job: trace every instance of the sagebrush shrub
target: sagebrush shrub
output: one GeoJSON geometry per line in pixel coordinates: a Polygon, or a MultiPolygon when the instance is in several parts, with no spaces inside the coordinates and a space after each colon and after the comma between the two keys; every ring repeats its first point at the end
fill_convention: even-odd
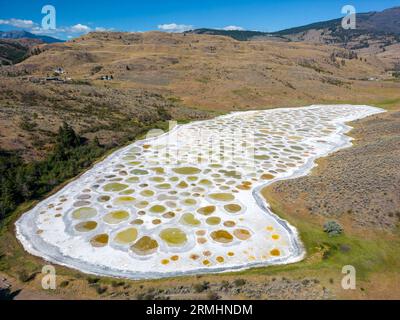
{"type": "Polygon", "coordinates": [[[343,229],[341,225],[335,221],[330,221],[324,224],[324,232],[325,232],[330,236],[335,236],[339,235],[343,233],[343,229]]]}

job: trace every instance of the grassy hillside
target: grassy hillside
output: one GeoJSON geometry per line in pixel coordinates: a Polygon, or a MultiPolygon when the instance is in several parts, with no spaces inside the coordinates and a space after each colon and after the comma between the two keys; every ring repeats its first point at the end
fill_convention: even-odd
{"type": "Polygon", "coordinates": [[[400,27],[398,23],[400,16],[400,7],[395,7],[379,12],[357,13],[356,20],[356,29],[345,30],[342,26],[342,16],[341,18],[318,22],[306,25],[270,33],[253,31],[244,31],[236,30],[230,31],[210,29],[200,29],[189,31],[189,33],[215,35],[224,35],[240,41],[261,40],[266,40],[304,42],[331,45],[344,48],[355,51],[359,54],[368,55],[375,54],[384,63],[386,68],[392,70],[399,61],[400,43],[400,27]]]}
{"type": "Polygon", "coordinates": [[[30,54],[30,48],[43,42],[36,40],[20,40],[0,39],[0,65],[9,65],[18,63],[22,61],[27,58],[30,54]]]}
{"type": "MultiPolygon", "coordinates": [[[[32,56],[18,65],[0,67],[0,163],[2,194],[4,212],[0,230],[0,272],[6,272],[15,282],[15,286],[34,295],[40,292],[40,277],[35,277],[43,264],[42,260],[26,254],[14,236],[14,222],[20,215],[48,193],[55,190],[109,152],[133,140],[150,128],[157,127],[165,128],[165,120],[172,119],[189,121],[217,115],[228,111],[325,103],[353,103],[377,105],[389,109],[398,109],[400,98],[400,81],[387,70],[387,61],[395,61],[400,51],[392,51],[385,57],[367,52],[359,54],[347,49],[328,45],[274,41],[254,41],[240,42],[224,36],[190,34],[140,33],[104,33],[90,34],[66,43],[44,45],[32,56]],[[59,153],[60,129],[64,122],[68,123],[79,138],[79,142],[59,153]],[[66,73],[56,75],[54,71],[61,66],[66,73]],[[106,76],[109,80],[100,80],[106,76]]],[[[372,279],[367,267],[380,271],[388,261],[394,262],[384,275],[390,289],[390,276],[398,265],[397,250],[390,246],[399,240],[389,235],[375,235],[365,241],[358,234],[346,233],[342,238],[332,239],[323,234],[319,221],[294,217],[279,203],[280,198],[267,195],[277,212],[299,227],[310,256],[305,262],[297,265],[258,269],[234,274],[136,282],[93,278],[76,271],[57,267],[60,288],[51,295],[67,297],[73,295],[86,298],[101,297],[131,297],[138,298],[165,297],[180,298],[184,297],[207,298],[217,294],[227,298],[238,297],[265,298],[331,298],[336,297],[341,275],[337,268],[350,256],[360,267],[363,287],[372,279]],[[351,247],[350,253],[344,249],[343,244],[351,247]]],[[[366,293],[360,289],[353,297],[366,293]]]]}
{"type": "Polygon", "coordinates": [[[365,54],[356,58],[349,50],[329,46],[301,43],[291,43],[271,41],[239,42],[227,37],[185,34],[169,34],[153,32],[144,34],[122,33],[93,33],[64,44],[48,45],[42,48],[43,52],[30,58],[17,66],[3,70],[4,75],[13,77],[24,76],[41,77],[52,74],[55,66],[62,66],[66,71],[66,76],[76,80],[92,80],[99,86],[107,85],[117,89],[145,89],[160,92],[181,100],[184,105],[201,109],[219,110],[223,111],[278,106],[289,106],[334,100],[377,101],[385,99],[389,95],[399,96],[399,84],[395,82],[382,81],[378,83],[366,80],[371,78],[385,80],[393,79],[387,72],[385,62],[374,55],[365,54]],[[98,80],[105,75],[112,75],[114,80],[106,83],[98,80]]]}
{"type": "Polygon", "coordinates": [[[37,35],[26,31],[20,30],[13,30],[9,31],[0,31],[0,39],[24,40],[34,40],[38,41],[42,43],[54,43],[63,42],[65,41],[59,39],[48,36],[41,35],[37,35]]]}
{"type": "Polygon", "coordinates": [[[67,43],[43,45],[28,59],[17,65],[0,68],[0,141],[2,149],[21,152],[24,159],[39,159],[45,156],[51,147],[53,138],[61,124],[66,121],[80,134],[90,140],[97,136],[102,144],[111,144],[134,137],[138,127],[159,121],[165,112],[175,119],[194,119],[207,117],[207,113],[262,108],[296,106],[318,103],[345,102],[377,104],[400,99],[400,81],[385,70],[385,63],[374,55],[359,55],[349,50],[322,45],[270,41],[240,42],[226,37],[188,34],[170,34],[152,32],[143,34],[127,33],[93,33],[67,43]],[[62,67],[66,72],[56,76],[54,69],[62,67]],[[46,81],[46,77],[54,77],[60,81],[46,81]],[[104,75],[113,79],[104,81],[100,80],[104,75]]]}
{"type": "Polygon", "coordinates": [[[247,41],[252,39],[255,37],[272,37],[271,33],[257,31],[239,30],[224,30],[214,29],[200,28],[202,29],[197,29],[186,32],[186,34],[195,34],[214,35],[227,36],[239,41],[247,41]]]}
{"type": "Polygon", "coordinates": [[[400,18],[400,7],[395,7],[381,12],[357,13],[356,20],[356,29],[345,30],[342,26],[342,18],[327,21],[319,22],[308,25],[280,31],[272,34],[274,35],[284,37],[292,41],[304,41],[314,43],[333,45],[356,51],[359,54],[374,54],[382,61],[386,63],[386,68],[393,69],[395,65],[399,60],[400,36],[400,28],[398,22],[400,18]]]}

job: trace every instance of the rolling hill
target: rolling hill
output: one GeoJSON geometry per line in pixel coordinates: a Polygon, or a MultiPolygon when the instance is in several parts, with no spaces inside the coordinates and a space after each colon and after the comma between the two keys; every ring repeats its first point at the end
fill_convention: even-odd
{"type": "Polygon", "coordinates": [[[274,33],[274,35],[284,37],[292,41],[304,41],[339,46],[362,53],[372,53],[380,55],[382,57],[387,57],[392,59],[392,63],[396,63],[395,52],[400,50],[400,7],[396,7],[379,12],[362,13],[357,15],[357,27],[353,30],[344,30],[341,25],[343,19],[336,19],[324,22],[320,22],[301,27],[284,30],[274,33]]]}
{"type": "Polygon", "coordinates": [[[38,39],[16,39],[18,40],[10,39],[0,39],[0,65],[10,65],[18,63],[29,57],[31,50],[35,50],[33,48],[44,43],[38,39]]]}
{"type": "MultiPolygon", "coordinates": [[[[342,18],[339,18],[331,20],[313,23],[308,25],[291,28],[275,32],[267,32],[244,30],[225,30],[204,28],[188,31],[185,33],[197,34],[220,35],[228,36],[240,41],[254,40],[254,38],[263,37],[269,38],[272,37],[276,37],[300,40],[302,39],[306,39],[305,35],[310,32],[321,30],[328,31],[329,34],[336,34],[338,38],[343,41],[345,31],[341,28],[342,18]],[[303,37],[299,36],[303,33],[303,37]]],[[[400,7],[394,7],[381,12],[357,13],[357,29],[350,31],[353,35],[367,34],[384,35],[400,35],[400,7]]]]}
{"type": "Polygon", "coordinates": [[[33,39],[42,41],[44,43],[53,43],[64,42],[64,41],[59,39],[47,36],[40,35],[36,35],[26,31],[12,30],[14,31],[10,31],[4,32],[5,31],[0,31],[0,39],[33,39]]]}
{"type": "MultiPolygon", "coordinates": [[[[365,33],[388,34],[396,34],[400,35],[400,7],[395,7],[393,8],[387,9],[381,12],[377,12],[361,13],[357,14],[357,26],[354,33],[365,33]]],[[[312,30],[316,30],[337,29],[341,28],[342,18],[319,22],[307,25],[275,32],[271,34],[284,36],[288,36],[312,30]]]]}
{"type": "Polygon", "coordinates": [[[32,49],[37,46],[41,44],[46,44],[63,42],[63,41],[52,37],[35,35],[26,31],[10,31],[6,32],[0,31],[0,65],[6,65],[15,64],[20,62],[29,57],[32,49]]]}
{"type": "MultiPolygon", "coordinates": [[[[208,30],[178,34],[155,32],[142,33],[94,32],[64,43],[43,43],[26,59],[15,65],[0,66],[0,175],[3,179],[0,200],[0,216],[7,217],[1,230],[0,253],[1,265],[26,288],[40,288],[41,277],[31,277],[41,270],[43,263],[25,254],[15,240],[13,220],[33,201],[88,168],[100,156],[135,139],[153,128],[166,129],[166,120],[197,120],[232,111],[308,105],[345,103],[374,105],[390,110],[400,110],[400,83],[392,71],[396,68],[400,52],[394,43],[380,47],[379,42],[397,38],[397,34],[366,31],[346,42],[329,40],[336,32],[323,27],[275,35],[254,33],[247,41],[236,41],[251,34],[230,32],[217,35],[208,30]],[[70,135],[73,127],[73,144],[60,148],[60,142],[70,135]],[[21,212],[11,213],[22,202],[21,212]],[[316,29],[320,37],[310,37],[316,29]]],[[[332,166],[322,162],[318,167],[324,169],[324,175],[296,182],[297,188],[284,185],[272,195],[281,194],[270,205],[276,210],[282,192],[288,193],[295,202],[293,220],[305,239],[309,258],[306,263],[274,270],[255,269],[239,276],[245,278],[239,297],[266,298],[341,298],[344,294],[373,298],[392,295],[398,287],[398,236],[390,233],[375,234],[369,229],[357,233],[348,227],[350,217],[370,226],[377,220],[386,228],[397,222],[398,212],[393,212],[399,193],[391,192],[399,184],[393,183],[398,161],[399,112],[392,111],[384,118],[366,119],[355,133],[356,152],[344,149],[332,166]],[[341,286],[341,269],[350,259],[365,278],[359,282],[360,290],[344,293],[341,286]],[[338,220],[346,229],[342,238],[329,238],[321,229],[326,218],[338,220]],[[318,206],[310,206],[304,196],[304,191],[312,193],[318,206]],[[369,199],[354,202],[355,189],[369,199]],[[332,190],[327,198],[323,190],[332,190]],[[391,204],[385,207],[379,204],[383,202],[391,204]],[[334,213],[328,216],[328,208],[334,213]]],[[[142,283],[130,283],[131,291],[126,293],[127,297],[142,297],[147,288],[157,287],[188,297],[204,298],[193,293],[194,277],[163,282],[144,282],[143,290],[138,288],[142,283]]],[[[57,276],[71,284],[63,290],[76,297],[99,297],[88,279],[75,271],[63,270],[57,276]]],[[[219,273],[197,281],[209,281],[217,292],[225,292],[224,298],[238,298],[237,274],[224,278],[223,285],[219,273]],[[228,279],[233,285],[226,286],[228,279]]],[[[16,58],[22,54],[21,44],[28,39],[2,39],[16,58]]],[[[110,285],[105,298],[116,288],[110,285]]]]}
{"type": "Polygon", "coordinates": [[[299,42],[285,42],[272,40],[240,42],[228,37],[192,34],[171,34],[159,32],[137,33],[95,32],[67,42],[41,45],[40,50],[19,64],[0,68],[0,125],[0,144],[9,150],[21,150],[30,157],[43,153],[51,136],[49,132],[55,132],[64,119],[90,139],[97,135],[105,144],[120,136],[121,128],[128,128],[132,121],[145,122],[149,110],[154,110],[148,118],[157,121],[159,117],[157,109],[150,107],[156,102],[146,97],[154,95],[169,113],[174,113],[177,118],[197,118],[195,109],[209,112],[292,106],[334,102],[375,103],[400,98],[400,84],[387,70],[386,62],[371,54],[358,55],[347,49],[324,45],[299,42]],[[65,72],[55,81],[51,78],[60,66],[65,72]],[[115,110],[115,116],[107,117],[107,110],[115,110]],[[188,113],[181,107],[190,108],[188,113]],[[135,112],[127,111],[134,107],[135,112]]]}
{"type": "Polygon", "coordinates": [[[394,7],[381,12],[357,13],[357,28],[354,30],[344,30],[342,27],[342,18],[335,19],[327,21],[318,22],[307,25],[271,33],[254,31],[230,31],[211,29],[199,29],[187,32],[193,34],[222,35],[230,37],[240,41],[261,40],[273,40],[317,43],[337,46],[356,51],[358,53],[378,54],[383,59],[390,60],[390,64],[394,66],[400,63],[397,57],[396,51],[400,51],[400,7],[394,7]]]}
{"type": "MultiPolygon", "coordinates": [[[[200,28],[202,29],[197,29],[185,32],[187,34],[197,34],[212,35],[216,35],[227,36],[239,41],[246,41],[251,40],[258,37],[266,37],[271,38],[273,37],[270,33],[258,31],[238,30],[224,30],[204,28],[200,28]]],[[[282,36],[281,39],[285,39],[282,36]]]]}

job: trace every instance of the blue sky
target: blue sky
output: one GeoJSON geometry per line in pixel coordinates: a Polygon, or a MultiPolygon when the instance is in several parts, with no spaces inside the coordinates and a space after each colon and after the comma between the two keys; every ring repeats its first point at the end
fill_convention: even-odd
{"type": "Polygon", "coordinates": [[[377,11],[396,6],[400,6],[400,0],[308,0],[223,0],[180,0],[141,0],[117,0],[113,1],[99,0],[95,1],[75,0],[47,0],[43,1],[31,0],[0,0],[0,30],[23,29],[37,33],[48,33],[54,36],[66,39],[94,30],[141,31],[155,30],[172,31],[180,31],[192,28],[224,28],[229,27],[242,28],[248,30],[274,31],[319,21],[342,17],[341,8],[348,4],[354,5],[358,12],[377,11]],[[41,29],[41,21],[44,16],[41,12],[42,7],[48,4],[52,5],[56,8],[57,16],[57,30],[48,32],[41,29]]]}

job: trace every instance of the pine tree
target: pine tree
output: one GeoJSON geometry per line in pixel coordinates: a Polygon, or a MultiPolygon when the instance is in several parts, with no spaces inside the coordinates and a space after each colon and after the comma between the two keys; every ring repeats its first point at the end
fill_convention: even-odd
{"type": "Polygon", "coordinates": [[[57,141],[58,142],[58,146],[62,148],[62,149],[66,149],[78,147],[81,143],[81,138],[76,134],[74,130],[68,123],[64,122],[62,126],[59,129],[57,141]]]}

